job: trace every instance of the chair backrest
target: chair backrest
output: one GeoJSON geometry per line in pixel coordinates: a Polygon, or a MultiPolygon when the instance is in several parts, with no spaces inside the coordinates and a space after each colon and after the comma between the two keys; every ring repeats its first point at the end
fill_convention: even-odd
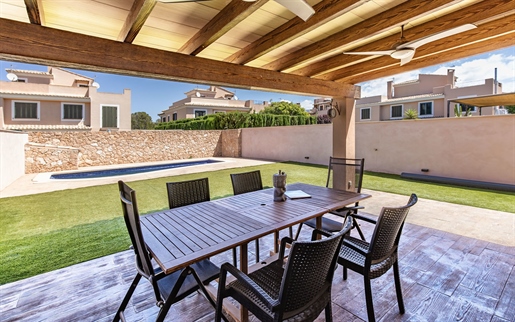
{"type": "Polygon", "coordinates": [[[330,157],[326,187],[329,187],[330,183],[331,177],[336,175],[346,182],[341,185],[346,187],[346,190],[350,190],[359,193],[361,192],[363,174],[364,162],[364,158],[360,159],[340,158],[330,157]]]}
{"type": "Polygon", "coordinates": [[[371,264],[378,262],[388,257],[393,253],[397,251],[397,247],[399,243],[400,237],[404,223],[410,209],[418,200],[416,195],[412,194],[408,202],[405,206],[397,207],[383,207],[378,218],[374,231],[370,240],[370,247],[369,251],[371,264]]]}
{"type": "Polygon", "coordinates": [[[136,263],[139,271],[144,273],[146,278],[154,275],[154,272],[151,261],[141,230],[140,219],[136,199],[136,192],[128,186],[122,181],[118,181],[120,196],[125,223],[133,246],[136,257],[136,263]]]}
{"type": "Polygon", "coordinates": [[[339,252],[343,240],[343,236],[349,232],[352,226],[352,217],[347,217],[343,229],[339,232],[327,238],[311,241],[293,242],[288,259],[286,264],[278,300],[280,301],[283,312],[289,312],[301,310],[310,304],[313,300],[318,298],[330,290],[339,252]]]}
{"type": "Polygon", "coordinates": [[[231,174],[231,178],[233,189],[233,194],[236,195],[263,189],[262,181],[261,177],[260,170],[251,171],[243,173],[231,174]]]}
{"type": "Polygon", "coordinates": [[[178,207],[192,204],[205,201],[209,201],[210,199],[209,185],[208,178],[201,178],[192,180],[176,182],[170,182],[166,183],[168,196],[169,206],[170,209],[178,207]]]}

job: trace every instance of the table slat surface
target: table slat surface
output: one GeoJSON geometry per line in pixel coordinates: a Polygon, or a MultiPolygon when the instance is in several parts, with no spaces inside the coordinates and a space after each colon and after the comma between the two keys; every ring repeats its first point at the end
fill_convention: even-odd
{"type": "Polygon", "coordinates": [[[172,209],[151,214],[141,217],[142,229],[146,243],[156,261],[167,274],[198,261],[247,243],[258,238],[294,225],[303,221],[320,216],[327,212],[370,197],[369,195],[360,194],[304,184],[298,183],[286,186],[288,190],[302,190],[312,196],[311,198],[288,200],[281,202],[273,202],[273,189],[267,189],[172,209]]]}

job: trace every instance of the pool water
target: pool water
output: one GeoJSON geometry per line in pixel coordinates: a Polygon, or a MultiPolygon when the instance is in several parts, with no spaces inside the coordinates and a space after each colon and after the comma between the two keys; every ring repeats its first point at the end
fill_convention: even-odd
{"type": "Polygon", "coordinates": [[[70,173],[56,174],[52,174],[49,179],[86,179],[107,177],[125,175],[136,174],[148,172],[178,168],[199,165],[209,164],[214,163],[222,162],[224,161],[212,160],[206,160],[163,164],[144,166],[102,170],[88,171],[70,173]]]}

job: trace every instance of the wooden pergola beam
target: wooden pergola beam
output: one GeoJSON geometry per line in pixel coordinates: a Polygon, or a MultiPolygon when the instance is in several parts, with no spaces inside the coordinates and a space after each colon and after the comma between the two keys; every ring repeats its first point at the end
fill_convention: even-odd
{"type": "Polygon", "coordinates": [[[359,88],[352,85],[315,79],[217,61],[109,40],[0,18],[0,59],[90,70],[94,71],[195,83],[231,86],[239,88],[281,92],[319,96],[336,96],[359,97],[359,88]]]}
{"type": "MultiPolygon", "coordinates": [[[[466,24],[472,23],[476,24],[481,21],[493,17],[502,15],[510,11],[515,7],[515,0],[492,0],[490,1],[484,1],[474,4],[431,21],[405,30],[404,35],[408,40],[414,40],[466,24]]],[[[367,56],[345,55],[340,53],[332,57],[309,65],[294,71],[292,73],[297,75],[314,77],[358,61],[367,56]]],[[[373,51],[390,49],[393,45],[399,41],[399,34],[390,36],[354,49],[351,51],[373,51]]],[[[322,77],[322,79],[332,79],[332,77],[322,77]]]]}
{"type": "MultiPolygon", "coordinates": [[[[445,38],[425,45],[417,49],[414,58],[422,60],[432,55],[440,55],[450,49],[462,47],[479,41],[497,36],[504,33],[511,33],[515,32],[513,25],[515,15],[510,15],[481,25],[477,28],[453,36],[452,42],[445,38]]],[[[344,79],[352,75],[359,75],[379,70],[384,67],[399,64],[399,60],[396,60],[388,56],[382,56],[363,63],[357,64],[322,75],[316,78],[327,80],[335,80],[344,79]]],[[[410,62],[403,67],[410,69],[410,62]]]]}
{"type": "Polygon", "coordinates": [[[120,42],[121,41],[128,43],[132,43],[142,28],[147,19],[151,13],[156,4],[156,0],[135,0],[128,16],[117,38],[120,42]]]}
{"type": "Polygon", "coordinates": [[[515,32],[511,32],[501,36],[463,46],[458,48],[454,48],[443,51],[436,55],[432,55],[423,57],[415,58],[409,63],[403,66],[399,66],[398,62],[389,66],[389,67],[351,76],[338,80],[338,82],[349,83],[355,84],[397,74],[411,70],[422,68],[429,66],[440,64],[451,61],[505,48],[515,45],[515,32]],[[410,69],[406,69],[407,65],[410,69]]]}
{"type": "Polygon", "coordinates": [[[315,14],[305,22],[298,17],[290,20],[227,58],[224,61],[239,64],[245,64],[303,35],[331,20],[355,8],[368,0],[323,0],[314,6],[315,14]]]}
{"type": "Polygon", "coordinates": [[[229,4],[224,7],[219,13],[202,28],[177,51],[180,53],[191,55],[196,55],[213,43],[222,36],[270,0],[259,0],[255,2],[245,2],[241,0],[232,0],[229,4]]]}
{"type": "Polygon", "coordinates": [[[45,25],[43,9],[42,5],[41,0],[24,0],[29,20],[32,24],[41,25],[45,25]]]}
{"type": "Polygon", "coordinates": [[[460,1],[438,0],[429,1],[409,0],[403,3],[363,21],[321,40],[267,64],[261,67],[270,70],[282,71],[296,66],[311,59],[314,59],[343,46],[358,41],[364,40],[368,38],[390,29],[394,26],[400,26],[434,11],[451,5],[460,1]]]}

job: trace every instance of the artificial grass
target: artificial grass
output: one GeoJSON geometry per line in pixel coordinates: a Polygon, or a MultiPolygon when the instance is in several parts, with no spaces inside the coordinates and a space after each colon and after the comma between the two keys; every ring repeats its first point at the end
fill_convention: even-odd
{"type": "MultiPolygon", "coordinates": [[[[128,249],[130,243],[122,217],[117,185],[110,184],[92,187],[0,199],[0,253],[3,259],[0,263],[0,284],[3,284],[128,249]]],[[[233,194],[229,174],[260,169],[264,186],[271,187],[273,174],[281,170],[287,173],[289,183],[302,182],[325,186],[327,173],[326,166],[310,165],[285,162],[242,168],[222,170],[131,182],[127,183],[136,191],[140,213],[144,214],[168,208],[165,182],[208,177],[212,200],[233,194]]],[[[367,172],[364,176],[363,188],[406,195],[414,192],[421,198],[443,201],[515,213],[515,194],[414,181],[394,175],[367,172]]]]}

